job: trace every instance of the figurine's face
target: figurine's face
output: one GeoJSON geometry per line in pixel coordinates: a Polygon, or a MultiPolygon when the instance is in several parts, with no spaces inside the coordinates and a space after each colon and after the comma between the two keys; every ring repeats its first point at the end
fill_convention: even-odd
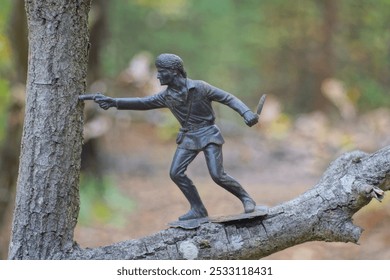
{"type": "Polygon", "coordinates": [[[157,79],[159,80],[161,85],[167,85],[171,84],[174,79],[176,75],[176,72],[173,70],[168,69],[164,68],[157,68],[157,79]]]}

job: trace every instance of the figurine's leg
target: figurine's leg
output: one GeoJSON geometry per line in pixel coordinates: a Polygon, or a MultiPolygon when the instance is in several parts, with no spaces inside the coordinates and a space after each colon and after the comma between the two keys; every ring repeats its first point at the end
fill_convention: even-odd
{"type": "Polygon", "coordinates": [[[232,177],[225,173],[223,166],[222,146],[214,144],[209,144],[204,150],[205,157],[210,174],[215,183],[222,187],[240,199],[243,204],[245,212],[248,213],[253,212],[255,209],[256,203],[238,182],[232,177]]]}
{"type": "Polygon", "coordinates": [[[195,151],[178,148],[174,156],[170,171],[170,177],[174,182],[180,189],[189,202],[191,207],[190,211],[178,219],[181,220],[186,220],[207,217],[208,215],[207,211],[202,202],[198,192],[192,181],[189,179],[185,173],[189,164],[194,160],[198,153],[198,151],[195,151]]]}

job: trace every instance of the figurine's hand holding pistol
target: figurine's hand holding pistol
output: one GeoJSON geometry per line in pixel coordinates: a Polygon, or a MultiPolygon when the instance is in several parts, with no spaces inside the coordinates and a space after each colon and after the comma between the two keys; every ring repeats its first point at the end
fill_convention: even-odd
{"type": "Polygon", "coordinates": [[[79,96],[79,100],[85,101],[86,100],[92,100],[96,102],[102,109],[106,110],[110,108],[111,107],[116,107],[116,101],[114,98],[108,97],[100,93],[95,93],[97,94],[89,94],[81,95],[79,96]]]}

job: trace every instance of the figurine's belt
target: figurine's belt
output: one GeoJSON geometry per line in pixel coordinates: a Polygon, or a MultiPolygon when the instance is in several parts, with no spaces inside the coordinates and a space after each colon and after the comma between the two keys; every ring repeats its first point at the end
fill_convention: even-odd
{"type": "Polygon", "coordinates": [[[209,126],[214,125],[214,122],[203,122],[203,123],[192,125],[188,125],[185,127],[180,128],[180,131],[183,132],[194,131],[201,128],[209,126]]]}

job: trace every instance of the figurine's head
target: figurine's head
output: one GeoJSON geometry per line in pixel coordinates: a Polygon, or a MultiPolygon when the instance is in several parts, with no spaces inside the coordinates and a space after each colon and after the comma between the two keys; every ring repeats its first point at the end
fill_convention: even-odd
{"type": "Polygon", "coordinates": [[[155,64],[157,68],[161,68],[166,69],[175,70],[179,73],[185,78],[187,77],[187,73],[184,69],[184,67],[182,59],[178,56],[174,54],[170,54],[164,53],[165,54],[160,54],[156,59],[155,64]]]}

